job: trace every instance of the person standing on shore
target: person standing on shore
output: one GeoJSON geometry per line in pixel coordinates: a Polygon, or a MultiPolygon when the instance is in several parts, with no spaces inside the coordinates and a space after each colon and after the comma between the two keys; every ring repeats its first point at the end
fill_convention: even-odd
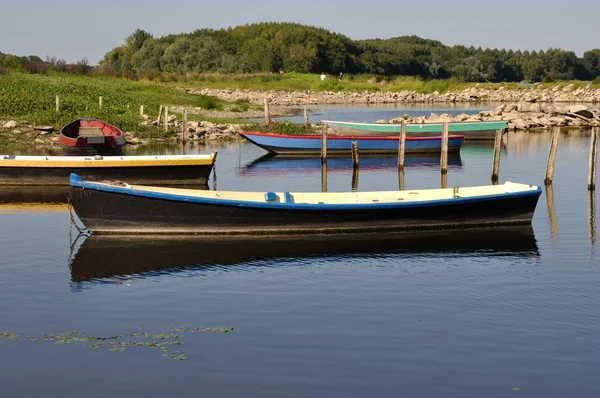
{"type": "Polygon", "coordinates": [[[322,71],[320,78],[321,81],[324,81],[326,77],[325,73],[323,72],[322,71]]]}

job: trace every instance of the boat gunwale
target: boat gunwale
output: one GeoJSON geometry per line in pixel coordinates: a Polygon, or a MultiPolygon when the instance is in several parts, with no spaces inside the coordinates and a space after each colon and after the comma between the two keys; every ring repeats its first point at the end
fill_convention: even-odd
{"type": "MultiPolygon", "coordinates": [[[[351,125],[366,126],[386,126],[399,127],[403,125],[400,123],[374,123],[358,122],[344,121],[322,120],[322,123],[332,124],[339,125],[346,125],[353,126],[351,125]]],[[[488,127],[487,125],[498,124],[504,124],[505,129],[508,123],[507,121],[500,120],[498,121],[470,121],[448,122],[449,126],[468,125],[482,124],[488,127]]],[[[416,123],[406,123],[406,127],[435,126],[443,126],[444,122],[422,123],[416,123]]],[[[481,131],[487,131],[482,129],[481,131]]]]}
{"type": "MultiPolygon", "coordinates": [[[[241,131],[237,133],[243,136],[247,135],[256,137],[277,138],[296,139],[294,138],[303,139],[322,139],[322,135],[288,135],[276,133],[271,133],[251,132],[241,131]]],[[[332,135],[328,135],[326,140],[350,140],[355,141],[359,140],[396,141],[400,140],[398,136],[352,136],[332,135]]],[[[424,141],[441,140],[443,136],[407,136],[405,141],[424,141]]],[[[460,134],[453,134],[448,136],[448,139],[457,140],[464,139],[464,135],[460,134]]]]}
{"type": "MultiPolygon", "coordinates": [[[[77,174],[71,174],[69,181],[71,187],[79,188],[111,193],[128,195],[153,199],[200,204],[246,208],[256,208],[278,210],[300,210],[319,211],[342,210],[376,210],[401,208],[444,206],[450,204],[457,204],[472,203],[509,198],[516,198],[542,195],[542,189],[538,186],[519,184],[534,189],[530,189],[514,192],[505,192],[467,197],[455,197],[444,199],[420,200],[389,202],[343,203],[328,204],[324,203],[298,203],[249,201],[221,198],[209,198],[170,192],[155,192],[143,188],[153,188],[146,186],[116,186],[103,183],[83,181],[77,174]]],[[[372,192],[362,192],[362,194],[374,194],[378,191],[372,192]]],[[[379,191],[383,192],[404,192],[402,191],[379,191]]],[[[286,190],[281,192],[285,195],[286,190]]],[[[287,192],[293,195],[293,192],[287,192]]]]}

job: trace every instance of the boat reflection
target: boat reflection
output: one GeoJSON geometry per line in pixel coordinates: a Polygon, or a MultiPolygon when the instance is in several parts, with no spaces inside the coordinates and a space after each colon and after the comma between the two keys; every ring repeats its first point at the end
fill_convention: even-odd
{"type": "MultiPolygon", "coordinates": [[[[383,234],[309,235],[259,237],[255,236],[206,237],[188,236],[147,236],[93,235],[86,238],[69,260],[72,283],[78,283],[113,278],[121,279],[133,275],[139,277],[186,272],[197,270],[219,269],[223,266],[247,266],[292,264],[280,259],[297,259],[305,264],[312,258],[325,258],[338,259],[353,256],[369,257],[387,255],[403,257],[428,254],[445,255],[508,256],[535,258],[539,256],[537,244],[532,227],[510,227],[454,231],[410,232],[383,234]]],[[[75,290],[83,287],[75,285],[75,290]]]]}
{"type": "Polygon", "coordinates": [[[18,211],[35,212],[62,211],[67,211],[69,188],[68,186],[41,186],[19,187],[14,187],[0,186],[0,212],[18,211]]]}
{"type": "MultiPolygon", "coordinates": [[[[317,157],[311,158],[304,158],[267,154],[258,158],[241,168],[240,174],[245,175],[268,175],[281,174],[282,172],[291,173],[313,173],[321,169],[321,159],[317,157]]],[[[396,170],[398,158],[395,156],[361,156],[359,160],[360,171],[396,170]]],[[[405,160],[405,168],[440,168],[440,155],[433,155],[406,155],[405,160]]],[[[327,172],[351,172],[354,168],[351,157],[329,157],[327,160],[327,172]]],[[[448,169],[459,169],[463,166],[460,153],[448,153],[448,169]]]]}

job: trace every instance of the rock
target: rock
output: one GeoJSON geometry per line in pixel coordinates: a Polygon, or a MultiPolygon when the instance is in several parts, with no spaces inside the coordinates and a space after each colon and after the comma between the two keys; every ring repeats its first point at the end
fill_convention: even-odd
{"type": "Polygon", "coordinates": [[[3,128],[13,128],[17,127],[18,123],[16,121],[12,120],[7,122],[3,125],[3,128]]]}
{"type": "Polygon", "coordinates": [[[140,142],[139,138],[135,137],[130,137],[132,138],[127,137],[126,141],[128,144],[135,145],[139,145],[140,143],[140,142]]]}
{"type": "MultiPolygon", "coordinates": [[[[572,106],[567,106],[565,110],[566,110],[565,113],[569,113],[573,114],[578,113],[584,111],[591,113],[588,109],[588,107],[583,105],[570,105],[572,106]]],[[[593,117],[591,116],[585,116],[588,117],[593,117]]]]}
{"type": "Polygon", "coordinates": [[[54,127],[52,126],[35,126],[32,128],[39,131],[52,132],[54,131],[54,127]]]}
{"type": "Polygon", "coordinates": [[[37,137],[34,141],[35,144],[43,144],[46,142],[42,139],[38,138],[37,137]]]}

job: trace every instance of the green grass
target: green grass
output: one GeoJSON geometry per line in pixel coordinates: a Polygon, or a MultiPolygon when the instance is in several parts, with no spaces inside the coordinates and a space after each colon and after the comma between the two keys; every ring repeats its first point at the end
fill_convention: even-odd
{"type": "MultiPolygon", "coordinates": [[[[142,129],[139,124],[139,107],[144,104],[144,112],[152,118],[157,118],[160,105],[164,104],[197,107],[207,110],[214,109],[219,110],[228,104],[216,98],[209,96],[189,94],[170,85],[156,83],[145,81],[133,81],[110,77],[82,76],[53,73],[47,76],[11,72],[0,76],[0,118],[18,119],[31,124],[48,124],[59,128],[78,118],[85,117],[94,117],[115,125],[126,131],[138,131],[142,129]],[[60,99],[60,111],[56,113],[55,106],[56,94],[60,99]],[[102,111],[99,110],[99,99],[102,95],[102,111]]],[[[153,127],[146,127],[150,131],[153,127]]]]}

